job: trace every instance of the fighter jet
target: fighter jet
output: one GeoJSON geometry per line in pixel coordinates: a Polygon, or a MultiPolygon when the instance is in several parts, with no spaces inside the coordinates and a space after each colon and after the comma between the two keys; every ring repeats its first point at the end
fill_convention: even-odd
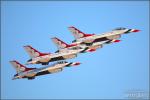
{"type": "Polygon", "coordinates": [[[79,53],[92,52],[96,50],[94,49],[101,48],[103,43],[107,42],[108,41],[93,43],[95,44],[91,45],[88,46],[84,44],[80,44],[76,43],[77,44],[73,43],[75,44],[68,44],[56,37],[55,37],[51,38],[51,39],[56,46],[57,46],[58,50],[55,52],[61,52],[69,50],[74,50],[83,49],[81,48],[85,49],[79,53]]]}
{"type": "Polygon", "coordinates": [[[105,42],[107,44],[116,42],[120,42],[121,41],[117,39],[120,38],[122,34],[127,34],[133,32],[138,32],[141,30],[133,29],[121,28],[123,27],[119,28],[117,28],[109,32],[107,32],[100,34],[95,35],[97,34],[88,34],[84,33],[78,29],[72,26],[73,27],[70,27],[68,28],[75,38],[75,40],[71,42],[74,44],[78,44],[76,43],[80,44],[93,45],[94,43],[105,42]]]}
{"type": "Polygon", "coordinates": [[[50,54],[52,53],[42,53],[35,49],[29,45],[25,46],[24,47],[24,48],[31,58],[31,59],[28,60],[26,64],[26,65],[29,64],[37,64],[48,65],[50,61],[51,62],[56,61],[69,59],[77,57],[77,55],[78,53],[83,51],[83,49],[73,50],[72,50],[61,52],[50,54]]]}
{"type": "Polygon", "coordinates": [[[65,61],[57,62],[49,66],[45,66],[40,68],[28,68],[25,66],[19,63],[18,61],[14,60],[15,61],[10,61],[10,62],[12,65],[16,70],[17,74],[16,73],[12,79],[14,80],[15,79],[21,79],[28,78],[26,79],[31,80],[33,79],[37,76],[49,74],[56,73],[62,71],[64,67],[68,67],[80,65],[80,63],[78,62],[70,62],[70,63],[65,61]]]}

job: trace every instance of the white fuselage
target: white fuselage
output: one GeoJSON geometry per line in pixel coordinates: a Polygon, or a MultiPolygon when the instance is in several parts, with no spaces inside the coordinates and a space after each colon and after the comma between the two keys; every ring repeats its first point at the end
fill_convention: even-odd
{"type": "Polygon", "coordinates": [[[41,56],[33,58],[32,59],[32,60],[27,62],[27,64],[32,64],[43,63],[55,61],[67,59],[70,59],[76,57],[79,52],[83,50],[81,49],[77,49],[79,50],[65,50],[62,52],[60,52],[52,54],[41,56]]]}
{"type": "Polygon", "coordinates": [[[77,39],[75,43],[82,43],[80,42],[90,43],[97,39],[105,37],[107,37],[111,39],[116,39],[120,37],[112,37],[114,36],[118,36],[125,33],[128,29],[124,30],[116,30],[109,32],[107,32],[100,34],[87,37],[85,37],[77,39]]]}
{"type": "Polygon", "coordinates": [[[61,71],[62,71],[62,69],[70,63],[66,62],[64,63],[55,63],[49,66],[45,66],[45,67],[38,68],[31,70],[23,72],[17,73],[19,74],[15,77],[14,78],[14,79],[26,77],[35,77],[38,73],[42,73],[43,71],[43,73],[47,71],[47,73],[55,73],[61,71]]]}
{"type": "MultiPolygon", "coordinates": [[[[77,39],[75,43],[74,41],[72,44],[76,44],[76,46],[75,46],[64,48],[59,49],[59,53],[68,52],[66,51],[75,50],[80,50],[81,47],[84,51],[85,48],[88,48],[87,51],[91,49],[95,49],[95,50],[99,48],[102,48],[103,44],[104,44],[110,41],[110,40],[114,40],[115,39],[120,38],[120,35],[125,33],[125,32],[129,30],[127,29],[123,30],[115,30],[110,32],[106,32],[102,34],[94,35],[90,36],[77,39]],[[101,39],[103,40],[94,41],[97,39],[101,39]],[[102,38],[106,38],[107,39],[102,39],[102,38]]],[[[81,53],[83,53],[82,51],[81,53]]]]}
{"type": "Polygon", "coordinates": [[[102,45],[106,42],[108,41],[102,41],[100,42],[96,42],[91,45],[87,46],[86,44],[78,44],[80,43],[77,44],[76,42],[74,43],[78,45],[70,47],[59,49],[59,53],[61,53],[73,50],[79,51],[77,52],[80,53],[88,52],[88,50],[93,49],[103,48],[102,47],[102,45]],[[83,51],[85,52],[82,52],[83,51]]]}

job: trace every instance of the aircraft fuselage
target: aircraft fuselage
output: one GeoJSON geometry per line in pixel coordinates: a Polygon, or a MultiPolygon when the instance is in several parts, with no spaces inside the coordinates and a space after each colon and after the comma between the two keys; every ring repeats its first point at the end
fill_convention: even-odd
{"type": "MultiPolygon", "coordinates": [[[[73,66],[73,63],[63,62],[59,62],[52,64],[52,65],[39,68],[35,68],[35,69],[23,72],[17,73],[19,74],[14,75],[14,78],[12,79],[17,79],[24,78],[33,79],[37,76],[48,74],[56,73],[62,71],[64,67],[73,66]]],[[[77,65],[80,63],[75,64],[77,65]]]]}
{"type": "Polygon", "coordinates": [[[74,58],[76,57],[78,53],[82,51],[84,49],[79,49],[77,50],[67,50],[65,51],[52,54],[41,56],[36,57],[31,59],[27,61],[27,64],[37,64],[41,63],[46,65],[50,62],[62,60],[74,58]]]}

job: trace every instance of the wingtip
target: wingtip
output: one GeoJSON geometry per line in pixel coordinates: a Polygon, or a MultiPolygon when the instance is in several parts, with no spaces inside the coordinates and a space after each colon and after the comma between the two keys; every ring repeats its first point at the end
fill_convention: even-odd
{"type": "Polygon", "coordinates": [[[67,28],[76,28],[74,26],[70,26],[67,28]]]}
{"type": "Polygon", "coordinates": [[[30,45],[25,45],[22,47],[30,47],[30,45]]]}
{"type": "Polygon", "coordinates": [[[57,37],[53,37],[50,39],[57,39],[57,37]]]}
{"type": "Polygon", "coordinates": [[[10,62],[11,63],[15,61],[12,60],[8,62],[10,62]]]}
{"type": "Polygon", "coordinates": [[[15,60],[10,60],[12,61],[8,61],[11,62],[18,62],[15,60]]]}

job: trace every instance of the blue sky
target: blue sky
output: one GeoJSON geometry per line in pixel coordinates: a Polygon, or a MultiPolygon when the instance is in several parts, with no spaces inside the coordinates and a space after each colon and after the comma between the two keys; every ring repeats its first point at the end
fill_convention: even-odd
{"type": "MultiPolygon", "coordinates": [[[[127,91],[134,90],[141,90],[148,93],[149,83],[149,14],[149,6],[148,1],[101,1],[64,1],[60,2],[50,1],[52,2],[44,1],[45,2],[39,1],[20,1],[3,1],[1,5],[2,10],[1,11],[1,98],[4,99],[111,99],[120,98],[124,99],[127,91]],[[56,46],[51,42],[50,38],[55,36],[69,43],[74,39],[72,35],[66,27],[73,26],[78,28],[86,33],[93,33],[97,34],[109,31],[117,27],[136,28],[142,31],[138,33],[133,33],[122,36],[120,43],[113,44],[104,46],[103,48],[93,53],[81,54],[76,58],[67,61],[79,61],[83,64],[77,67],[64,68],[63,72],[38,77],[34,80],[30,81],[25,79],[15,80],[11,80],[14,74],[16,73],[12,66],[8,62],[15,59],[24,64],[29,58],[22,46],[30,44],[37,49],[42,52],[50,52],[52,53],[57,50],[56,46]]],[[[43,67],[40,65],[30,65],[27,67],[43,67]]]]}

